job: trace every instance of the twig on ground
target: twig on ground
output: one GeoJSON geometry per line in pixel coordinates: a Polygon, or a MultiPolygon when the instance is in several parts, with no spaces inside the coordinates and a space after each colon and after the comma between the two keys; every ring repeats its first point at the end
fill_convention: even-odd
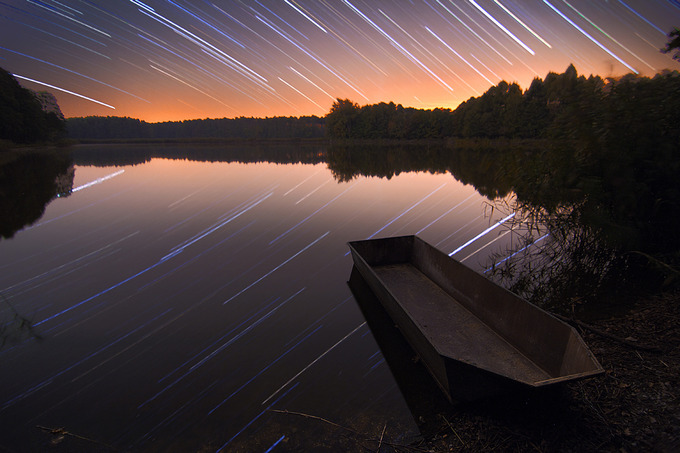
{"type": "Polygon", "coordinates": [[[101,445],[116,451],[116,448],[112,446],[105,443],[76,434],[72,433],[68,431],[63,428],[50,428],[39,425],[36,425],[37,428],[47,432],[53,436],[53,443],[59,443],[63,438],[67,436],[101,445]]]}
{"type": "Polygon", "coordinates": [[[464,447],[467,447],[466,443],[462,440],[458,434],[448,420],[442,415],[442,418],[446,423],[454,434],[464,447]]]}
{"type": "Polygon", "coordinates": [[[288,415],[295,415],[307,418],[318,420],[336,427],[347,431],[359,436],[363,436],[364,435],[352,429],[338,424],[318,416],[292,411],[271,409],[270,412],[280,413],[288,415]]]}
{"type": "MultiPolygon", "coordinates": [[[[349,432],[363,439],[379,442],[379,445],[387,445],[396,449],[401,449],[409,451],[422,452],[428,452],[428,450],[408,445],[401,444],[384,440],[382,434],[380,441],[375,438],[356,431],[352,429],[336,423],[318,416],[293,411],[270,409],[270,412],[279,413],[289,415],[294,415],[306,418],[317,420],[349,432]]],[[[383,435],[386,427],[386,423],[383,431],[383,435]]]]}
{"type": "Polygon", "coordinates": [[[381,434],[378,446],[376,451],[379,452],[382,445],[384,435],[386,428],[386,423],[385,423],[381,434]]]}

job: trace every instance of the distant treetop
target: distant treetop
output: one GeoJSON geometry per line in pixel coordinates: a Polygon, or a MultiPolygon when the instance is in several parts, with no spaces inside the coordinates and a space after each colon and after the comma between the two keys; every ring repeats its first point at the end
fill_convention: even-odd
{"type": "Polygon", "coordinates": [[[680,29],[674,28],[668,35],[669,40],[665,47],[662,51],[664,53],[669,53],[675,51],[675,53],[673,56],[674,59],[680,61],[680,29]]]}

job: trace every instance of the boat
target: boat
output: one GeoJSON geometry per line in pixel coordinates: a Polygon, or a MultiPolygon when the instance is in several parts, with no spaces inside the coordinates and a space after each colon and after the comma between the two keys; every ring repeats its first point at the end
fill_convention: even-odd
{"type": "Polygon", "coordinates": [[[500,286],[414,235],[348,242],[356,269],[449,400],[473,400],[512,391],[554,388],[556,384],[594,376],[604,372],[602,367],[574,328],[542,309],[500,286]]]}

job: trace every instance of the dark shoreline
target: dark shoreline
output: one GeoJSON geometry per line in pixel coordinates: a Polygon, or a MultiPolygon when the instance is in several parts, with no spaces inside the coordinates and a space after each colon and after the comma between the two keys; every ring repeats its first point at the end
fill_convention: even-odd
{"type": "Polygon", "coordinates": [[[323,138],[276,138],[254,139],[230,138],[156,138],[148,139],[144,138],[128,139],[74,139],[72,143],[74,145],[109,144],[185,144],[189,145],[193,144],[220,145],[224,144],[233,145],[256,144],[293,144],[297,143],[304,144],[327,144],[330,140],[323,138]]]}
{"type": "Polygon", "coordinates": [[[470,147],[484,146],[486,148],[502,148],[509,144],[520,145],[527,145],[548,144],[556,141],[552,139],[540,138],[461,138],[457,137],[418,139],[349,139],[327,138],[221,138],[196,137],[192,138],[160,138],[110,139],[69,139],[65,144],[48,145],[61,147],[68,146],[103,144],[111,145],[124,144],[151,145],[166,144],[189,145],[247,145],[280,144],[321,145],[332,146],[423,146],[470,147]]]}
{"type": "Polygon", "coordinates": [[[529,451],[552,452],[593,451],[631,452],[638,451],[663,452],[677,451],[680,446],[680,401],[674,391],[679,384],[680,350],[677,320],[680,315],[680,292],[672,291],[660,295],[643,297],[616,313],[591,320],[589,324],[604,332],[628,339],[628,344],[587,330],[582,331],[584,338],[607,371],[602,376],[566,385],[561,392],[547,398],[501,398],[477,404],[450,405],[441,409],[419,424],[424,440],[415,446],[430,452],[461,451],[529,451]]]}

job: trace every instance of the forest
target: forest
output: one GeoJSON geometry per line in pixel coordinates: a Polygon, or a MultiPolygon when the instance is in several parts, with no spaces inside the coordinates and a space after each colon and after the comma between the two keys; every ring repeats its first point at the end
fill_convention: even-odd
{"type": "Polygon", "coordinates": [[[15,143],[23,144],[41,142],[53,142],[63,137],[66,131],[64,118],[53,95],[46,92],[37,93],[22,87],[10,73],[0,67],[0,140],[15,143]]]}
{"type": "MultiPolygon", "coordinates": [[[[676,125],[680,123],[680,72],[667,70],[660,72],[652,78],[629,74],[620,77],[580,76],[573,64],[560,74],[551,72],[543,79],[536,77],[525,91],[516,83],[500,82],[478,97],[472,97],[454,109],[442,109],[424,110],[404,107],[391,102],[360,106],[348,99],[337,99],[325,119],[327,137],[334,139],[367,139],[409,140],[454,138],[518,138],[573,139],[584,142],[612,145],[660,147],[666,150],[677,147],[680,130],[676,125]]],[[[662,52],[673,53],[673,59],[680,61],[680,30],[676,28],[668,35],[669,40],[662,52]]]]}
{"type": "Polygon", "coordinates": [[[575,67],[571,64],[562,75],[551,72],[543,79],[535,78],[528,89],[524,90],[515,83],[500,82],[478,97],[473,97],[462,103],[454,110],[446,109],[420,110],[387,103],[360,106],[347,99],[337,99],[325,118],[327,135],[335,139],[422,139],[458,137],[465,138],[507,138],[596,139],[618,134],[627,137],[640,135],[644,137],[661,136],[671,132],[667,126],[678,123],[678,98],[680,94],[680,72],[663,71],[652,78],[629,74],[619,78],[602,79],[598,76],[579,76],[575,67]]]}
{"type": "Polygon", "coordinates": [[[478,97],[472,97],[454,109],[440,108],[429,110],[411,108],[389,102],[360,106],[348,99],[337,99],[326,116],[203,119],[154,123],[126,117],[91,117],[69,118],[66,122],[69,137],[80,141],[95,140],[286,139],[377,140],[407,140],[471,138],[573,139],[593,143],[600,142],[629,144],[634,143],[666,147],[679,137],[678,128],[669,126],[680,123],[680,72],[664,71],[651,78],[630,74],[617,78],[579,75],[572,64],[563,74],[551,72],[543,79],[536,77],[525,91],[516,83],[500,82],[478,97]]]}

